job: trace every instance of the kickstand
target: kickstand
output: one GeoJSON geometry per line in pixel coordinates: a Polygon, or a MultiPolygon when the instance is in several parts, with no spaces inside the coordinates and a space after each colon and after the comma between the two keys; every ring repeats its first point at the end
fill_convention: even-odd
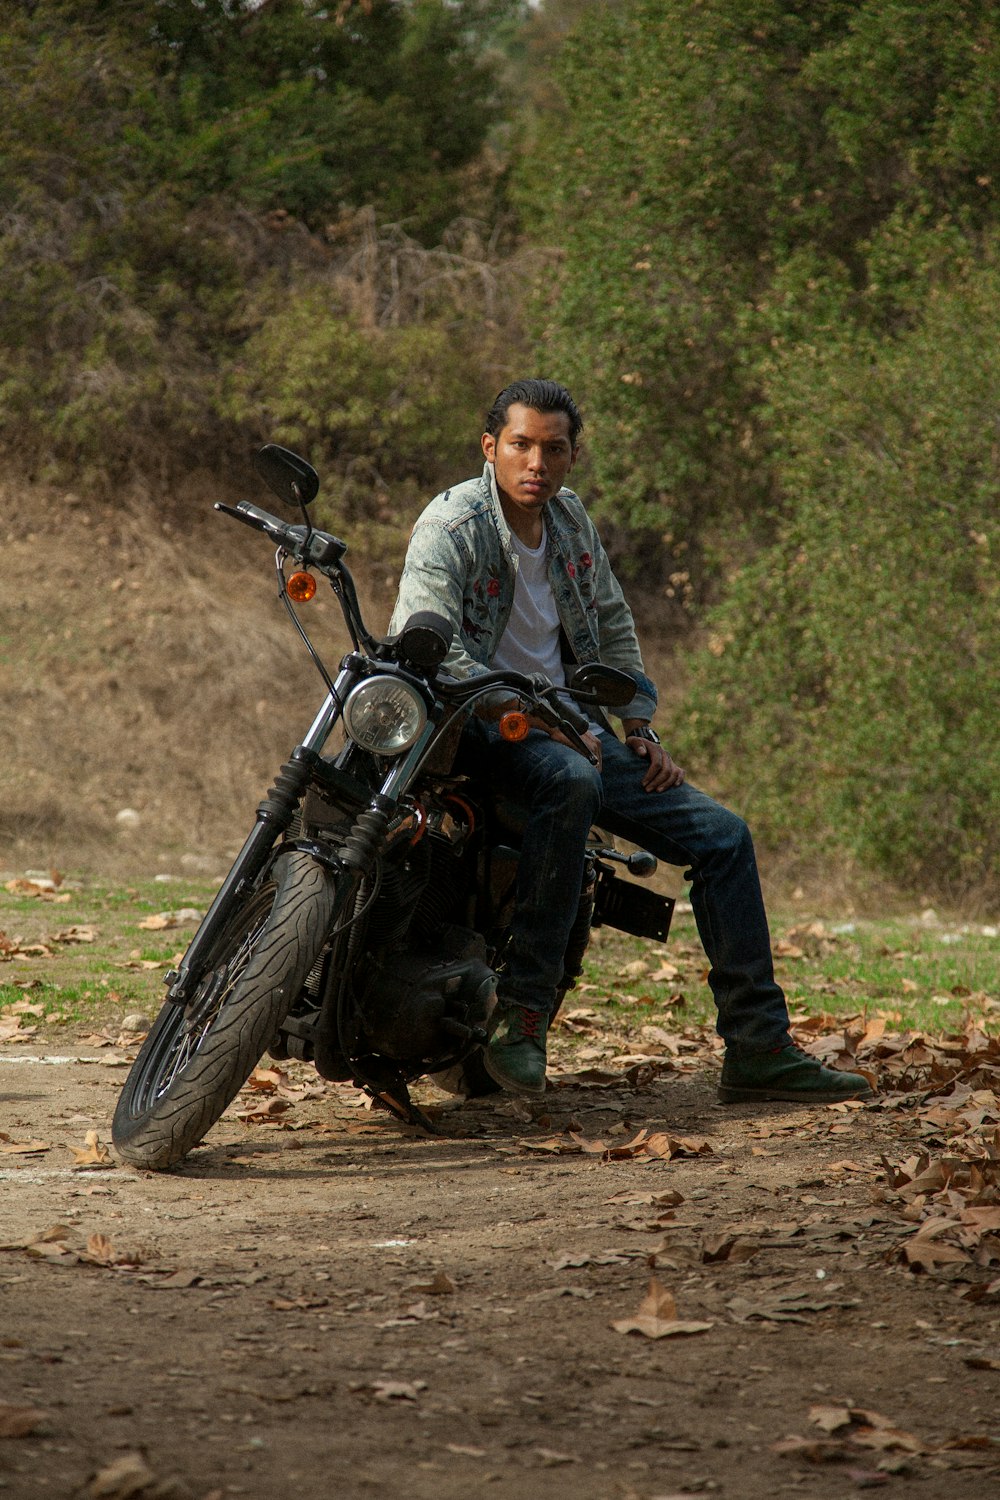
{"type": "Polygon", "coordinates": [[[366,1089],[375,1104],[380,1105],[405,1123],[416,1126],[433,1135],[438,1135],[438,1130],[425,1113],[411,1099],[406,1084],[401,1081],[393,1086],[393,1092],[388,1089],[377,1090],[368,1086],[366,1089]]]}

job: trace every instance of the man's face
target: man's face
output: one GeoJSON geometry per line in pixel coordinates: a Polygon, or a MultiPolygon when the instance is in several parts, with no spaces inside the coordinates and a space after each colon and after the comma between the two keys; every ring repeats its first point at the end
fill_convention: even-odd
{"type": "Polygon", "coordinates": [[[511,505],[526,516],[538,515],[545,503],[557,493],[573,466],[578,452],[572,445],[570,437],[570,419],[565,412],[540,412],[516,402],[509,409],[505,424],[497,438],[487,433],[482,436],[482,447],[486,460],[494,464],[498,490],[505,505],[511,505]]]}

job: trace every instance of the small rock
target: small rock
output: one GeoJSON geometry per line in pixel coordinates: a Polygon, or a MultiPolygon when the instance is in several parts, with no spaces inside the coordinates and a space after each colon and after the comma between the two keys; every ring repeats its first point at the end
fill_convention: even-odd
{"type": "Polygon", "coordinates": [[[116,824],[122,828],[136,828],[141,822],[141,816],[134,808],[123,808],[116,814],[115,819],[116,824]]]}
{"type": "Polygon", "coordinates": [[[121,1022],[122,1030],[128,1032],[148,1032],[152,1023],[149,1018],[137,1012],[126,1015],[121,1022]]]}
{"type": "Polygon", "coordinates": [[[192,853],[185,853],[180,858],[180,865],[187,872],[193,873],[212,874],[216,869],[218,864],[217,860],[209,856],[192,853]]]}

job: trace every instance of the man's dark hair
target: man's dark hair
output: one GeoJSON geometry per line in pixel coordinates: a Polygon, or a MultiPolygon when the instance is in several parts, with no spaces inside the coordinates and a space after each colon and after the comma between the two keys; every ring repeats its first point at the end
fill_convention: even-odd
{"type": "Polygon", "coordinates": [[[538,412],[563,412],[569,419],[571,444],[575,449],[584,422],[575,401],[564,386],[553,380],[532,378],[517,381],[504,388],[496,397],[486,416],[485,429],[494,438],[498,437],[506,423],[510,407],[514,404],[520,404],[538,412]]]}

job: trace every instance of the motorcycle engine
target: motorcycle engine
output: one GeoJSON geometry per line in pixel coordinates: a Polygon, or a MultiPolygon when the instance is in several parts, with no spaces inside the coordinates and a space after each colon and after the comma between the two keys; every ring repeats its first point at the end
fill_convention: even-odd
{"type": "Polygon", "coordinates": [[[439,937],[434,956],[399,949],[379,955],[360,1005],[365,1036],[373,1052],[389,1057],[412,1069],[423,1063],[436,1066],[446,1056],[457,1055],[482,1037],[494,1002],[497,977],[485,961],[485,946],[481,937],[471,930],[452,927],[439,937]]]}

